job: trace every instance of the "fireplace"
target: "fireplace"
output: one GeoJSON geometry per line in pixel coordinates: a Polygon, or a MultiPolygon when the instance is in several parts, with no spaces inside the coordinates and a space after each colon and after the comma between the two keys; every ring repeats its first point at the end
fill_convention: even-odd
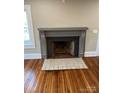
{"type": "Polygon", "coordinates": [[[83,57],[84,55],[85,48],[85,44],[86,32],[88,28],[86,27],[73,27],[69,28],[38,28],[40,37],[41,54],[41,57],[46,59],[47,58],[61,58],[65,57],[63,58],[70,57],[83,57]]]}
{"type": "Polygon", "coordinates": [[[78,57],[79,51],[79,36],[75,36],[71,37],[48,37],[46,38],[47,46],[47,58],[65,58],[74,57],[78,57]]]}
{"type": "MultiPolygon", "coordinates": [[[[63,58],[74,57],[75,55],[74,50],[75,44],[74,46],[74,41],[57,41],[53,42],[53,50],[52,57],[55,58],[62,58],[65,57],[63,58]]],[[[48,56],[49,56],[49,55],[48,54],[48,56]]]]}

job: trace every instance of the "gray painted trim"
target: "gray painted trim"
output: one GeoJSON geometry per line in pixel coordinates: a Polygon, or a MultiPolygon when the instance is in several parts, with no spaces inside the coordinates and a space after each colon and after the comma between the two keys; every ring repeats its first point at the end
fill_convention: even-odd
{"type": "Polygon", "coordinates": [[[81,31],[76,31],[78,30],[73,31],[69,31],[67,30],[65,31],[49,31],[45,32],[45,36],[48,37],[61,37],[62,35],[62,37],[75,36],[80,36],[81,31]]]}
{"type": "Polygon", "coordinates": [[[46,58],[47,56],[46,50],[47,51],[46,45],[46,41],[45,34],[44,32],[40,32],[39,36],[40,34],[40,41],[41,53],[42,58],[46,58]]]}
{"type": "Polygon", "coordinates": [[[47,55],[42,55],[42,58],[45,59],[47,58],[47,55]]]}
{"type": "Polygon", "coordinates": [[[40,40],[41,50],[42,58],[47,58],[47,48],[46,41],[46,37],[62,37],[65,36],[63,37],[76,36],[80,36],[79,43],[79,55],[78,53],[79,57],[83,57],[84,55],[85,50],[85,46],[86,32],[88,29],[87,27],[72,27],[70,28],[39,28],[38,31],[39,29],[40,40]]]}
{"type": "Polygon", "coordinates": [[[83,53],[79,53],[79,57],[84,57],[84,53],[82,54],[83,53]]]}
{"type": "Polygon", "coordinates": [[[69,27],[71,28],[65,27],[59,27],[55,28],[38,28],[39,31],[67,31],[65,30],[70,31],[79,31],[86,30],[84,31],[88,30],[88,27],[69,27]]]}
{"type": "Polygon", "coordinates": [[[86,35],[86,31],[81,31],[80,35],[79,44],[79,57],[83,57],[84,56],[85,48],[85,41],[86,35]],[[82,56],[82,54],[83,54],[83,55],[82,56]]]}

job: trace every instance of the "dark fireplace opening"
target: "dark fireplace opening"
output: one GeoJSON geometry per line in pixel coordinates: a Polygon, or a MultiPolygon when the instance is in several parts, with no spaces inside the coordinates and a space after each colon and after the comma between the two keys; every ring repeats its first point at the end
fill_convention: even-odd
{"type": "Polygon", "coordinates": [[[54,40],[53,45],[54,50],[52,56],[55,57],[59,58],[64,57],[74,57],[74,41],[55,41],[54,40]]]}
{"type": "Polygon", "coordinates": [[[46,38],[47,46],[47,58],[67,58],[78,57],[79,51],[79,37],[77,36],[73,37],[48,37],[46,38]]]}

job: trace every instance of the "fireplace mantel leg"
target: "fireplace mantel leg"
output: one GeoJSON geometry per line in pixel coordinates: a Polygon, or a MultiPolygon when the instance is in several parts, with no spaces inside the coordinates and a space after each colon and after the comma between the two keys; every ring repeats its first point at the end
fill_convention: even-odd
{"type": "Polygon", "coordinates": [[[86,31],[81,31],[81,33],[79,41],[79,57],[84,57],[85,49],[85,41],[86,35],[86,31]]]}
{"type": "Polygon", "coordinates": [[[46,43],[46,39],[44,31],[42,31],[41,33],[40,31],[40,36],[41,34],[40,39],[41,51],[41,56],[44,60],[45,59],[47,58],[47,52],[46,54],[47,49],[46,46],[47,48],[46,43]],[[43,44],[45,45],[42,45],[43,44]]]}

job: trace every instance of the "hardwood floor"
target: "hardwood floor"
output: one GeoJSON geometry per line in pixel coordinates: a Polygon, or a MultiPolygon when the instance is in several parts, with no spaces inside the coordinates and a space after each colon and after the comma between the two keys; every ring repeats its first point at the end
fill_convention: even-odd
{"type": "Polygon", "coordinates": [[[99,93],[99,63],[97,58],[95,57],[86,57],[84,58],[83,58],[85,62],[88,67],[88,69],[78,70],[72,70],[54,71],[43,71],[42,72],[41,67],[43,63],[43,60],[38,59],[30,60],[25,60],[24,63],[24,92],[27,93],[99,93]]]}

